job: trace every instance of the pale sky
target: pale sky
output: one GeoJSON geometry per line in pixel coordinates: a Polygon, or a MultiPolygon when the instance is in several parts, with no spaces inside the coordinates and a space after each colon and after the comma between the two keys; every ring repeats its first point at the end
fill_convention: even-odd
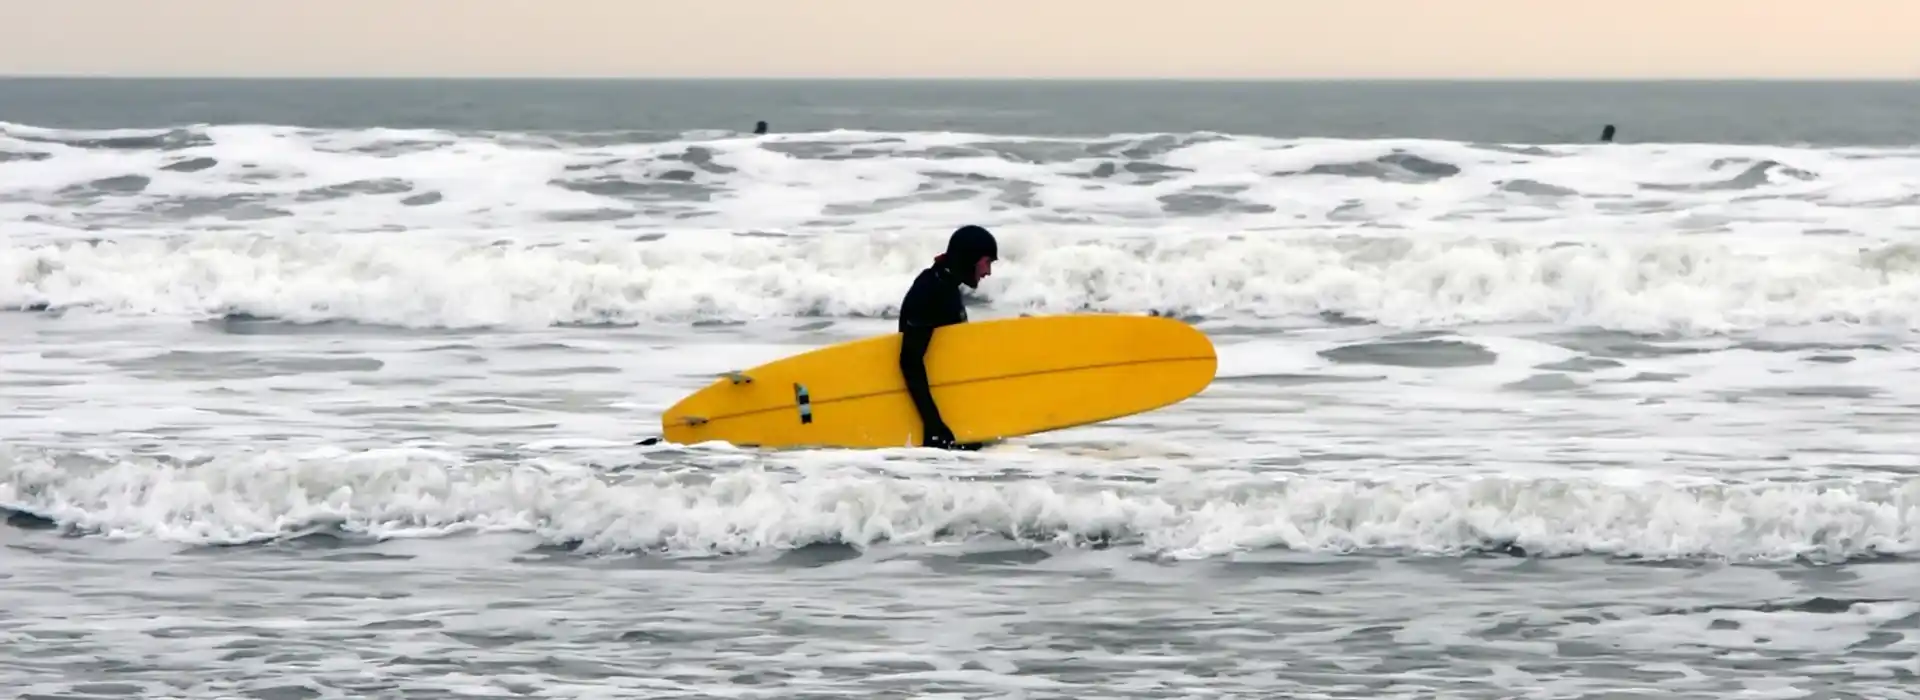
{"type": "Polygon", "coordinates": [[[1920,78],[1920,0],[0,0],[0,74],[267,76],[831,77],[1482,78],[1920,78]]]}

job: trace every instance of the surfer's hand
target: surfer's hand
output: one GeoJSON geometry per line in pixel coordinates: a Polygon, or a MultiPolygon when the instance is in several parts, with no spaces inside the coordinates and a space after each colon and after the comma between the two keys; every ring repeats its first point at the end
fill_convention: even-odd
{"type": "Polygon", "coordinates": [[[947,449],[953,445],[955,438],[951,431],[943,422],[936,421],[926,424],[923,429],[925,446],[947,449]]]}

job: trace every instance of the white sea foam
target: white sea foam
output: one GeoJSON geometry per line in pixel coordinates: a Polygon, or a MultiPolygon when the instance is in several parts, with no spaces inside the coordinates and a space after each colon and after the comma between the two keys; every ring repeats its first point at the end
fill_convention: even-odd
{"type": "MultiPolygon", "coordinates": [[[[1772,224],[1790,223],[1879,235],[1920,224],[1911,193],[1920,182],[1920,150],[1883,148],[1828,149],[1721,145],[1614,145],[1516,149],[1422,140],[1281,140],[1253,137],[1143,135],[1096,138],[1014,138],[964,134],[840,132],[585,145],[560,138],[502,134],[460,136],[437,131],[332,131],[256,126],[201,127],[162,148],[89,148],[87,141],[115,135],[0,125],[0,199],[51,213],[66,196],[96,196],[86,215],[127,212],[180,197],[246,196],[301,217],[297,229],[398,225],[515,227],[551,221],[543,216],[607,208],[642,226],[685,223],[722,229],[780,228],[864,231],[977,219],[1006,223],[1062,218],[1087,224],[1153,226],[1144,216],[1213,229],[1364,222],[1374,226],[1422,225],[1423,230],[1473,231],[1506,223],[1560,219],[1564,225],[1627,231],[1726,230],[1738,223],[1791,233],[1772,224]],[[1219,206],[1179,210],[1158,197],[1213,196],[1219,206]],[[326,188],[377,182],[403,187],[399,191],[325,193],[326,188]],[[114,176],[147,178],[142,185],[99,186],[114,176]],[[430,192],[439,199],[407,205],[407,197],[430,192]]],[[[294,223],[271,217],[261,227],[294,223]]]]}
{"type": "MultiPolygon", "coordinates": [[[[1328,313],[1408,328],[1497,323],[1542,323],[1654,332],[1709,333],[1779,326],[1833,324],[1907,330],[1920,325],[1920,265],[1908,244],[1867,245],[1815,238],[1792,242],[1665,238],[1565,244],[1507,240],[1276,236],[1159,238],[1147,241],[1050,237],[1010,230],[1003,262],[980,289],[985,315],[1079,311],[1192,313],[1218,319],[1309,319],[1328,313]]],[[[878,316],[894,313],[903,285],[940,247],[939,235],[818,236],[784,240],[687,233],[643,242],[608,237],[560,243],[488,243],[431,235],[202,233],[190,236],[3,244],[0,248],[0,307],[200,319],[237,313],[299,321],[341,320],[415,327],[519,326],[878,316]]]]}
{"type": "Polygon", "coordinates": [[[98,466],[58,465],[32,453],[0,456],[0,503],[86,533],[196,544],[260,541],[330,527],[376,537],[417,537],[476,531],[532,532],[554,543],[577,543],[585,551],[648,551],[676,555],[734,554],[818,544],[936,544],[987,536],[1030,545],[1078,546],[1108,540],[1168,558],[1213,557],[1249,549],[1447,554],[1512,547],[1531,555],[1603,554],[1644,558],[1813,559],[1822,562],[1920,551],[1920,482],[1910,478],[1793,483],[1631,483],[1590,479],[1460,478],[1189,477],[1142,484],[1075,480],[956,481],[844,468],[781,473],[748,467],[709,475],[638,474],[610,481],[564,463],[537,461],[516,466],[471,464],[437,449],[387,449],[356,453],[266,454],[173,465],[141,460],[113,460],[98,466]]]}
{"type": "Polygon", "coordinates": [[[177,132],[167,146],[96,148],[85,139],[159,137],[138,132],[84,133],[0,124],[0,214],[11,220],[0,248],[0,306],[185,317],[239,313],[299,320],[347,320],[418,327],[663,322],[889,314],[904,283],[958,223],[989,223],[1002,235],[1004,265],[980,292],[1000,312],[1167,311],[1227,318],[1288,318],[1331,312],[1406,327],[1533,321],[1645,331],[1712,332],[1823,323],[1913,328],[1920,303],[1920,264],[1908,237],[1920,227],[1920,150],[1686,145],[1512,149],[1428,141],[1279,140],[1220,136],[1021,139],[953,134],[829,133],[580,146],[557,137],[221,126],[177,132]]]}

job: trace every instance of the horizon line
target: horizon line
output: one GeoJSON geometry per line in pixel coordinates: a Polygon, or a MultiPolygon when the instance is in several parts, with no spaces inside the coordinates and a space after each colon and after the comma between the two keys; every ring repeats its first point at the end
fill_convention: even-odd
{"type": "Polygon", "coordinates": [[[1260,83],[1734,83],[1920,83],[1920,76],[1684,76],[1662,77],[1602,76],[1350,76],[1239,77],[1219,76],[797,76],[601,75],[478,75],[412,74],[376,75],[321,74],[246,75],[220,74],[13,73],[0,71],[0,80],[193,80],[270,81],[279,80],[440,81],[669,82],[1018,82],[1113,82],[1260,83]]]}

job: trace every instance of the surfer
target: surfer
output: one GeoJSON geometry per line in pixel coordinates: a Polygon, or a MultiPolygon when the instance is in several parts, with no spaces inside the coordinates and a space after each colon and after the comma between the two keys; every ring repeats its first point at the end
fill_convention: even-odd
{"type": "Polygon", "coordinates": [[[955,437],[943,420],[931,396],[924,359],[936,328],[966,322],[967,315],[959,286],[972,288],[991,273],[991,263],[997,260],[997,242],[990,232],[976,224],[959,227],[951,236],[946,251],[916,277],[902,300],[899,317],[899,331],[903,334],[899,363],[910,396],[922,420],[924,446],[946,449],[978,449],[978,444],[955,444],[955,437]]]}

